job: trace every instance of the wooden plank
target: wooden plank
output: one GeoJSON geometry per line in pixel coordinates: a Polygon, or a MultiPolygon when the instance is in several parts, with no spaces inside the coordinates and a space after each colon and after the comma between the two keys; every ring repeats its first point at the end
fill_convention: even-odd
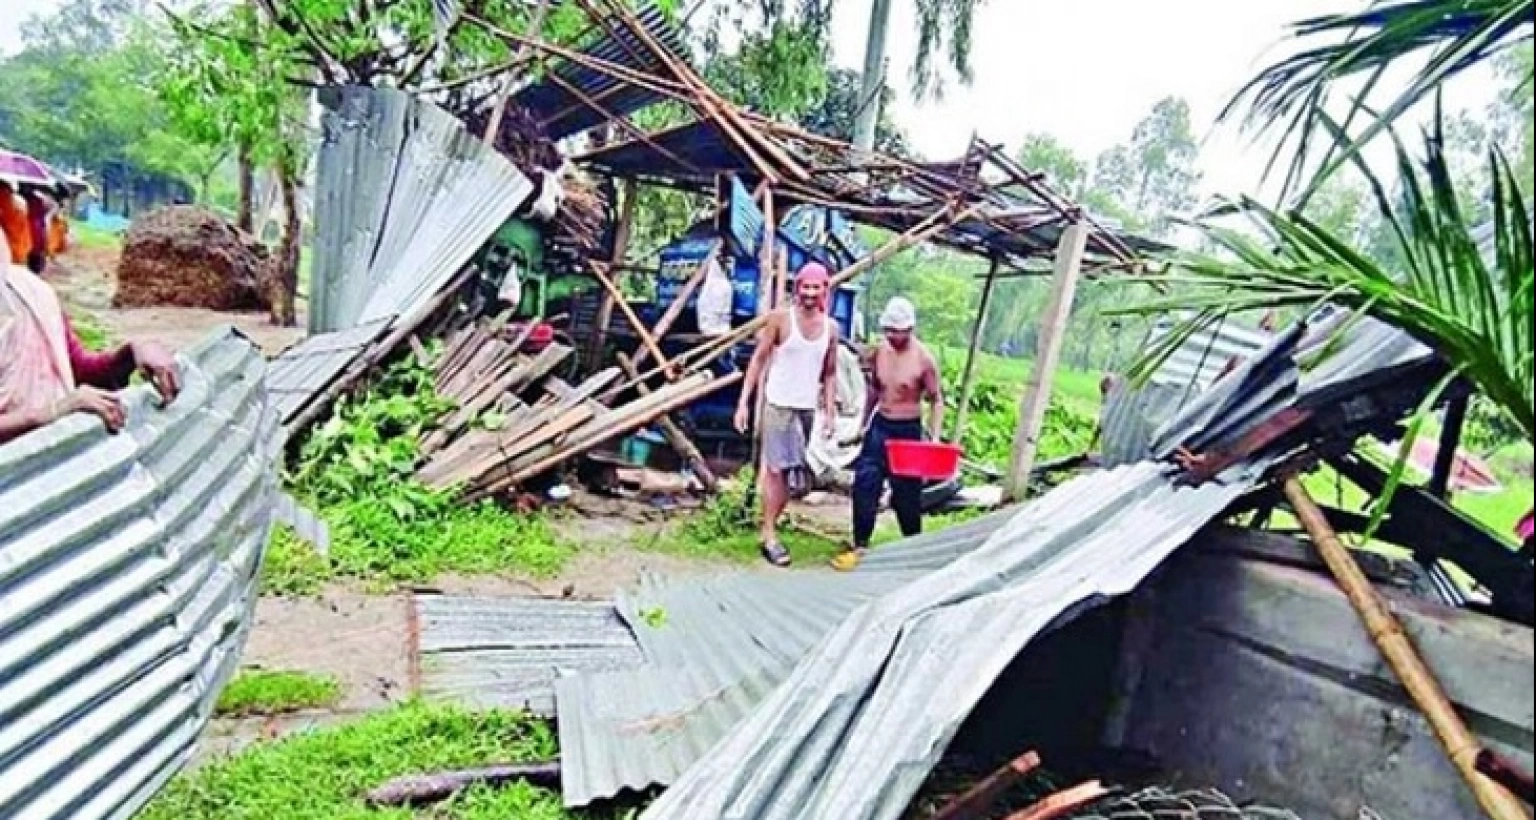
{"type": "Polygon", "coordinates": [[[592,261],[589,266],[602,285],[614,299],[616,305],[624,315],[643,343],[657,361],[665,366],[670,364],[655,339],[633,310],[617,285],[607,273],[604,265],[592,261]]]}
{"type": "MultiPolygon", "coordinates": [[[[651,332],[657,340],[664,339],[706,277],[710,262],[714,260],[723,246],[723,240],[717,239],[711,246],[709,251],[660,318],[651,332]]],[[[644,364],[649,353],[649,348],[641,348],[636,354],[633,363],[637,370],[644,364]]]]}
{"type": "Polygon", "coordinates": [[[1037,753],[1030,750],[996,771],[948,803],[933,816],[931,820],[980,820],[985,812],[993,806],[1002,795],[1041,765],[1041,760],[1037,753]]]}
{"type": "MultiPolygon", "coordinates": [[[[657,423],[670,444],[692,469],[707,493],[714,494],[718,492],[719,482],[699,449],[668,414],[658,417],[657,423]]],[[[618,359],[620,366],[631,379],[638,375],[634,364],[620,352],[618,359]]],[[[653,391],[643,381],[636,386],[642,396],[650,396],[653,391]]]]}

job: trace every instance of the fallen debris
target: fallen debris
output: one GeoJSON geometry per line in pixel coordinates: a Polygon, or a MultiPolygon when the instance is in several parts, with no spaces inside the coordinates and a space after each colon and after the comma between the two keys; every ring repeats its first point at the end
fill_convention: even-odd
{"type": "Polygon", "coordinates": [[[445,800],[470,787],[481,785],[495,788],[517,782],[526,782],[544,789],[559,789],[560,763],[556,761],[531,764],[498,765],[478,768],[399,777],[369,792],[365,799],[371,807],[420,807],[445,800]]]}
{"type": "Polygon", "coordinates": [[[983,812],[995,804],[1002,794],[1041,766],[1040,756],[1032,751],[1020,756],[981,781],[963,794],[955,798],[933,816],[932,820],[980,820],[983,812]]]}
{"type": "Polygon", "coordinates": [[[119,308],[170,306],[202,308],[221,311],[257,311],[269,308],[265,281],[274,262],[262,244],[213,212],[194,206],[172,206],[155,210],[134,221],[126,235],[117,275],[118,283],[112,306],[119,308]]]}
{"type": "Polygon", "coordinates": [[[1091,781],[1054,794],[1040,801],[1033,806],[1009,816],[1006,820],[1056,820],[1067,816],[1101,799],[1111,793],[1098,781],[1091,781]]]}
{"type": "Polygon", "coordinates": [[[618,369],[603,370],[575,387],[548,374],[572,352],[568,348],[554,343],[533,354],[526,350],[527,329],[508,339],[509,331],[496,321],[464,329],[452,337],[437,370],[437,391],[459,406],[423,443],[423,453],[429,456],[417,475],[422,482],[437,488],[459,487],[470,501],[497,495],[614,439],[645,426],[667,414],[742,378],[739,372],[722,378],[704,372],[658,387],[627,404],[611,407],[594,398],[619,378],[618,369]]]}

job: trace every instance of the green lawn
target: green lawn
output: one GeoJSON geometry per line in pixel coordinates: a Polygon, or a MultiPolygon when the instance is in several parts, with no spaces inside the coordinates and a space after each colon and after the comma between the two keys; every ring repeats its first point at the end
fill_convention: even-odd
{"type": "Polygon", "coordinates": [[[70,227],[71,240],[75,246],[87,249],[98,249],[117,248],[121,246],[123,240],[122,235],[94,228],[83,222],[71,222],[70,227]]]}
{"type": "Polygon", "coordinates": [[[255,746],[238,755],[213,762],[177,778],[138,816],[140,820],[411,820],[617,820],[622,814],[593,811],[565,811],[557,794],[520,783],[503,789],[473,788],[442,804],[421,810],[370,808],[362,799],[367,792],[399,776],[486,765],[546,761],[557,757],[556,735],[547,724],[510,712],[471,713],[463,710],[411,703],[338,727],[304,733],[255,746]]]}
{"type": "MultiPolygon", "coordinates": [[[[1082,411],[1096,414],[1102,402],[1099,389],[1100,375],[1059,367],[1053,380],[1053,394],[1075,405],[1082,411]]],[[[1021,394],[1033,368],[1033,360],[1022,358],[1009,358],[979,351],[976,363],[976,377],[978,381],[991,381],[1013,389],[1021,394]]],[[[936,347],[933,351],[943,370],[962,371],[967,353],[966,348],[936,347]]]]}

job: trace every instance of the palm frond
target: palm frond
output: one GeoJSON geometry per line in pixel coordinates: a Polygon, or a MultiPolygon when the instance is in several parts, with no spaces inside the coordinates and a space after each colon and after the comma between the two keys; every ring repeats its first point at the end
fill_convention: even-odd
{"type": "Polygon", "coordinates": [[[1269,66],[1240,90],[1220,115],[1225,121],[1243,114],[1245,126],[1255,129],[1281,128],[1281,138],[1267,170],[1271,172],[1289,155],[1283,191],[1300,191],[1303,200],[1332,172],[1351,160],[1352,155],[1392,126],[1402,114],[1429,96],[1448,79],[1518,43],[1532,39],[1536,0],[1375,0],[1364,11],[1311,18],[1294,24],[1293,36],[1306,44],[1303,49],[1269,66]],[[1364,81],[1343,119],[1346,131],[1366,113],[1385,71],[1408,57],[1424,56],[1425,62],[1402,91],[1391,98],[1358,140],[1327,143],[1319,169],[1309,182],[1304,178],[1325,123],[1327,106],[1337,98],[1337,83],[1354,77],[1364,81]]]}
{"type": "MultiPolygon", "coordinates": [[[[1491,253],[1477,238],[1488,228],[1469,224],[1467,211],[1459,201],[1437,128],[1424,137],[1422,156],[1417,159],[1398,141],[1399,196],[1389,197],[1384,183],[1366,169],[1384,213],[1398,231],[1400,267],[1389,268],[1298,213],[1275,210],[1249,198],[1236,204],[1258,229],[1259,236],[1207,222],[1196,224],[1218,252],[1175,252],[1163,281],[1176,295],[1112,312],[1127,314],[1161,313],[1172,309],[1197,312],[1195,321],[1207,324],[1234,313],[1332,303],[1371,315],[1405,330],[1437,351],[1450,366],[1505,412],[1531,440],[1536,440],[1536,377],[1532,349],[1536,312],[1533,308],[1532,218],[1509,163],[1496,148],[1489,155],[1493,183],[1489,196],[1493,213],[1491,253]]],[[[1160,351],[1152,351],[1137,369],[1150,367],[1160,351]]]]}

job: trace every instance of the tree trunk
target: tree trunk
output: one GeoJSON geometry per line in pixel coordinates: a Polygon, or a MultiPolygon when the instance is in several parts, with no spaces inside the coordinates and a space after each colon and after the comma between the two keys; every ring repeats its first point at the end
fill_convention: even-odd
{"type": "Polygon", "coordinates": [[[881,98],[884,86],[886,36],[889,26],[891,11],[891,0],[873,0],[862,78],[862,85],[855,127],[854,142],[856,146],[867,151],[873,149],[881,110],[881,98]]]}
{"type": "Polygon", "coordinates": [[[298,274],[302,245],[302,221],[299,206],[297,171],[292,162],[280,162],[278,170],[280,187],[285,217],[283,236],[277,257],[274,261],[276,268],[270,295],[272,320],[274,324],[287,327],[297,325],[296,306],[296,295],[298,274]]]}
{"type": "Polygon", "coordinates": [[[238,168],[238,194],[237,227],[248,233],[252,232],[254,219],[253,206],[255,177],[250,147],[242,143],[239,147],[237,158],[238,168]]]}

